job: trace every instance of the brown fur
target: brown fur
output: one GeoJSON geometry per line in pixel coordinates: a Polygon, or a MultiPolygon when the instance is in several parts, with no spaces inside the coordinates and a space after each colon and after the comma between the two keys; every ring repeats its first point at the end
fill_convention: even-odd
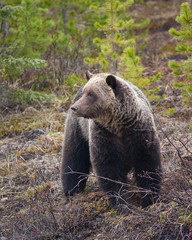
{"type": "MultiPolygon", "coordinates": [[[[62,175],[63,186],[66,195],[71,194],[77,189],[83,190],[85,186],[86,180],[81,174],[77,175],[69,174],[70,170],[86,173],[88,173],[90,165],[93,165],[98,176],[107,178],[125,183],[127,174],[132,167],[135,171],[136,179],[139,186],[154,192],[142,195],[142,206],[147,206],[157,199],[161,180],[161,158],[158,140],[154,121],[149,102],[140,90],[132,84],[118,77],[102,73],[93,75],[94,74],[86,73],[87,78],[91,77],[88,82],[78,93],[71,107],[66,124],[63,152],[62,175]]],[[[99,178],[101,188],[113,197],[110,197],[112,203],[116,202],[117,198],[113,196],[119,193],[127,189],[119,184],[99,178]]]]}

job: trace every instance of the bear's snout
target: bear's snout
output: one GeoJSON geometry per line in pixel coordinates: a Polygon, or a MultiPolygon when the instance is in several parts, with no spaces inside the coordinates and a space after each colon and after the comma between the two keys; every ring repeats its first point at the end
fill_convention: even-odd
{"type": "Polygon", "coordinates": [[[71,110],[75,112],[77,112],[78,108],[75,106],[71,106],[71,110]]]}

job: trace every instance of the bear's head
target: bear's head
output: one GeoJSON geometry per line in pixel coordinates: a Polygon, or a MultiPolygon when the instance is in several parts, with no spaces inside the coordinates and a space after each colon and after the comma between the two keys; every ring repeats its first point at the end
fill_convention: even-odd
{"type": "Polygon", "coordinates": [[[116,104],[117,100],[116,96],[115,95],[117,80],[115,76],[102,73],[100,74],[91,74],[91,73],[87,71],[86,73],[86,77],[88,81],[86,85],[84,86],[81,98],[74,103],[71,107],[74,113],[75,112],[77,116],[87,118],[96,119],[101,117],[103,118],[106,113],[109,114],[113,114],[112,110],[116,104]]]}
{"type": "Polygon", "coordinates": [[[82,96],[71,106],[71,110],[79,117],[82,117],[92,119],[108,129],[113,132],[131,124],[132,124],[136,121],[138,110],[137,111],[138,99],[136,93],[131,84],[120,78],[116,76],[109,74],[102,73],[96,74],[91,74],[90,72],[86,72],[86,77],[88,81],[83,88],[82,92],[82,96]]]}

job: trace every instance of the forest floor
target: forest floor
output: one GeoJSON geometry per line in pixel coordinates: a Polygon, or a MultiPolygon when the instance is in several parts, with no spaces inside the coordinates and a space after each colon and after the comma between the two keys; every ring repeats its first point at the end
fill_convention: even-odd
{"type": "MultiPolygon", "coordinates": [[[[64,125],[68,103],[64,105],[57,100],[49,107],[42,105],[40,109],[33,106],[28,107],[22,112],[18,111],[1,112],[0,117],[0,165],[0,240],[17,239],[32,239],[99,240],[115,239],[122,240],[177,240],[192,240],[192,119],[192,106],[186,107],[182,105],[181,93],[172,87],[172,82],[175,80],[168,66],[168,61],[177,57],[168,52],[173,41],[167,30],[173,25],[178,11],[178,6],[169,1],[170,6],[163,6],[168,2],[164,1],[156,8],[152,6],[155,2],[149,1],[153,9],[149,37],[149,46],[143,59],[145,76],[150,76],[158,72],[162,73],[162,79],[155,84],[164,92],[164,101],[152,103],[155,119],[160,140],[163,159],[163,179],[160,202],[144,210],[137,206],[120,213],[109,206],[107,198],[99,188],[94,172],[90,174],[85,192],[74,196],[71,201],[67,201],[62,192],[60,176],[62,140],[63,139],[64,125]],[[175,111],[171,116],[165,111],[173,106],[175,111]],[[158,9],[162,9],[161,14],[158,9]]],[[[149,14],[144,8],[137,9],[137,14],[149,14]]],[[[130,184],[134,184],[131,179],[130,184]]]]}

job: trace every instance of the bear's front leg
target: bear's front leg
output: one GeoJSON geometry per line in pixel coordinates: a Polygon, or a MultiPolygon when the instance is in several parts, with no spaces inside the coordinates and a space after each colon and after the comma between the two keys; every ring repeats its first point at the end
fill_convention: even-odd
{"type": "Polygon", "coordinates": [[[139,187],[141,187],[141,204],[143,208],[144,208],[154,203],[158,200],[162,176],[161,163],[161,157],[159,145],[158,140],[154,138],[152,142],[151,143],[147,145],[144,140],[141,144],[135,146],[134,151],[134,160],[136,179],[139,187]]]}
{"type": "Polygon", "coordinates": [[[89,152],[88,141],[83,137],[79,122],[75,115],[71,115],[69,112],[67,119],[65,127],[65,131],[63,144],[62,157],[62,161],[61,176],[63,188],[64,192],[66,196],[70,196],[74,194],[83,191],[85,187],[87,179],[87,174],[89,174],[90,168],[90,163],[89,152]]]}
{"type": "Polygon", "coordinates": [[[92,165],[95,170],[98,177],[99,184],[102,189],[109,197],[110,203],[113,205],[121,204],[125,204],[129,202],[129,198],[127,193],[128,191],[126,184],[127,176],[127,170],[125,169],[124,158],[123,154],[124,150],[118,141],[116,136],[113,135],[113,134],[101,127],[96,126],[92,126],[89,143],[90,147],[90,157],[92,165]]]}

